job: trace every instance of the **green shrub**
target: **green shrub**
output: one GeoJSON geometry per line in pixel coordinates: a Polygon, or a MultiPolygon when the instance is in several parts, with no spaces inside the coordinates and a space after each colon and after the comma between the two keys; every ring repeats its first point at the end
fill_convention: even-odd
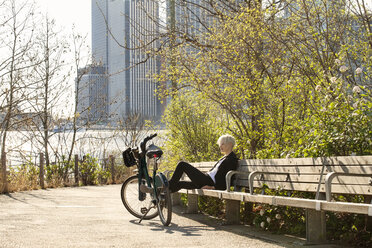
{"type": "Polygon", "coordinates": [[[199,210],[209,215],[215,216],[221,218],[225,217],[224,216],[224,205],[225,205],[223,200],[217,198],[205,196],[200,196],[202,197],[198,197],[198,204],[199,210]]]}
{"type": "Polygon", "coordinates": [[[74,163],[73,159],[69,164],[63,155],[61,160],[50,164],[50,165],[46,167],[46,180],[49,187],[52,187],[67,186],[72,184],[72,182],[69,182],[69,177],[72,172],[73,174],[74,168],[74,163]]]}
{"type": "Polygon", "coordinates": [[[81,180],[83,185],[96,185],[98,182],[98,178],[100,170],[97,158],[94,158],[88,154],[84,156],[83,160],[79,162],[79,176],[81,180]]]}

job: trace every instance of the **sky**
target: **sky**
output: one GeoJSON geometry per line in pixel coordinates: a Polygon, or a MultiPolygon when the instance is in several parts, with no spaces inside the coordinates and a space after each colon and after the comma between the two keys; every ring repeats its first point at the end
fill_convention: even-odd
{"type": "MultiPolygon", "coordinates": [[[[86,36],[86,41],[90,48],[91,46],[91,0],[34,0],[38,8],[38,10],[45,14],[47,13],[50,19],[55,19],[56,25],[62,29],[67,35],[70,34],[73,26],[75,27],[75,33],[79,33],[83,36],[87,35],[86,36]]],[[[70,102],[74,94],[74,77],[71,77],[69,82],[70,86],[69,90],[65,92],[65,102],[70,102]]],[[[70,113],[72,113],[72,105],[70,109],[66,109],[62,107],[64,109],[62,111],[58,111],[62,117],[70,116],[70,113]]]]}
{"type": "Polygon", "coordinates": [[[40,10],[44,13],[48,13],[48,17],[55,19],[58,26],[63,27],[66,31],[70,30],[74,24],[76,31],[83,35],[89,34],[87,36],[88,45],[91,45],[91,0],[35,0],[36,4],[40,6],[40,10]]]}

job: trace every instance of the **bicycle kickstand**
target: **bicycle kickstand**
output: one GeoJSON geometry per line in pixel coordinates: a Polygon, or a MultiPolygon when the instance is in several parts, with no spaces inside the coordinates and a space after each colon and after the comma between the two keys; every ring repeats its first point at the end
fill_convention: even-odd
{"type": "Polygon", "coordinates": [[[149,206],[146,210],[145,214],[141,217],[138,223],[142,223],[141,222],[146,216],[152,208],[155,208],[155,205],[152,201],[149,206]],[[150,205],[154,204],[153,205],[153,206],[150,205]]]}

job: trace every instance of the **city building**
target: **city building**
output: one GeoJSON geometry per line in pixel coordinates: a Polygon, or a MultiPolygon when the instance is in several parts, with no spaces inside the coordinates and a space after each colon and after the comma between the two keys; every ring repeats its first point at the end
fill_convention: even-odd
{"type": "MultiPolygon", "coordinates": [[[[155,91],[159,84],[152,76],[160,70],[160,60],[155,57],[148,56],[147,49],[154,49],[158,44],[155,42],[151,43],[147,42],[157,33],[157,26],[155,22],[159,17],[159,7],[157,1],[149,0],[92,0],[92,47],[93,63],[99,65],[106,74],[106,83],[100,83],[96,90],[101,90],[100,93],[95,92],[95,95],[107,94],[105,99],[101,101],[108,105],[102,109],[107,110],[106,116],[108,121],[114,124],[133,113],[140,114],[146,118],[159,119],[162,113],[162,107],[160,102],[155,94],[155,91]]],[[[95,76],[87,76],[84,80],[90,80],[99,74],[95,74],[95,76]]],[[[94,91],[84,92],[92,94],[94,91]]],[[[102,79],[96,81],[102,81],[102,79]]]]}
{"type": "Polygon", "coordinates": [[[76,94],[78,102],[77,109],[79,116],[78,121],[79,119],[80,124],[85,125],[87,124],[92,125],[102,123],[106,123],[108,118],[108,106],[107,102],[108,90],[107,83],[108,85],[108,78],[106,72],[106,68],[103,66],[88,66],[87,68],[83,68],[78,71],[78,76],[75,83],[76,85],[76,94]]]}

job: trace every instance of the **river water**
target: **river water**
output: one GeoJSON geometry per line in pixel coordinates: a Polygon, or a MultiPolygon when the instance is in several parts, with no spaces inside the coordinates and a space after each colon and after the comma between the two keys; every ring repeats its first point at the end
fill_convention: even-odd
{"type": "MultiPolygon", "coordinates": [[[[127,132],[123,131],[103,130],[87,130],[76,132],[76,140],[73,151],[73,154],[78,154],[80,159],[84,155],[88,154],[99,159],[107,158],[109,155],[120,156],[121,152],[130,146],[139,146],[139,142],[146,136],[154,133],[158,133],[158,136],[152,141],[158,145],[163,145],[165,134],[165,130],[155,131],[127,132]]],[[[38,164],[39,162],[39,154],[44,152],[42,138],[36,132],[20,131],[14,131],[9,133],[6,147],[7,155],[7,166],[14,166],[25,163],[27,161],[38,164]]],[[[62,155],[67,155],[71,147],[73,136],[72,132],[67,131],[65,132],[51,132],[51,136],[49,140],[49,144],[48,148],[50,156],[52,162],[56,161],[62,158],[62,155]]]]}

